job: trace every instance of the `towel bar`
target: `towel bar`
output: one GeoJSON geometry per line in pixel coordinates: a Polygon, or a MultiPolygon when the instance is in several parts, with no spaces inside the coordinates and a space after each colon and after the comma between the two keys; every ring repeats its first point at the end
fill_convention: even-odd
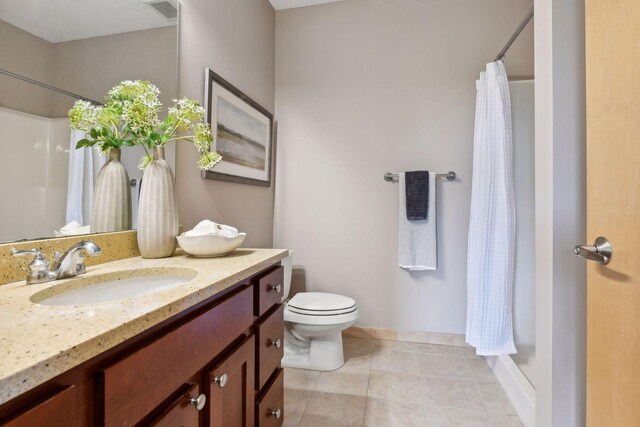
{"type": "MultiPolygon", "coordinates": [[[[453,170],[443,174],[436,174],[438,178],[439,177],[441,178],[445,178],[449,181],[452,181],[456,179],[456,174],[453,170]]],[[[398,179],[399,175],[396,173],[386,172],[384,175],[384,180],[388,182],[391,182],[398,179]]]]}

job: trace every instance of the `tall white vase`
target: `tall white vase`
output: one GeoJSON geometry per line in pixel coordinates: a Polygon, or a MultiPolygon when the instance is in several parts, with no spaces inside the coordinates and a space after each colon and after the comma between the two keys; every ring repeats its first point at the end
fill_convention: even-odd
{"type": "Polygon", "coordinates": [[[145,169],[140,190],[138,213],[138,224],[137,239],[141,255],[145,258],[161,258],[173,256],[177,243],[176,238],[178,231],[178,212],[173,173],[164,156],[164,147],[154,147],[153,160],[145,169]]]}
{"type": "Polygon", "coordinates": [[[94,192],[94,197],[91,215],[90,229],[92,233],[101,232],[109,232],[127,230],[131,229],[132,224],[131,191],[129,177],[125,167],[120,161],[121,151],[117,148],[111,148],[108,155],[108,159],[104,166],[100,170],[94,192]]]}

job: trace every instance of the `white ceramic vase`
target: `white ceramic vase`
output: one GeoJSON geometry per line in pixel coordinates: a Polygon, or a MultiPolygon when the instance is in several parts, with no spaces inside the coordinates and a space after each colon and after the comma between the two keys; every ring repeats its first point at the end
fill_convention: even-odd
{"type": "Polygon", "coordinates": [[[131,192],[129,177],[126,168],[120,161],[121,151],[116,148],[110,148],[107,161],[100,171],[97,180],[94,192],[94,198],[92,207],[90,229],[91,233],[102,232],[109,232],[127,230],[131,229],[132,223],[131,192]]]}
{"type": "Polygon", "coordinates": [[[138,225],[137,238],[140,252],[143,258],[162,258],[172,256],[176,248],[176,237],[179,229],[178,218],[178,212],[173,173],[164,156],[164,147],[154,147],[153,160],[146,168],[144,172],[140,190],[138,213],[138,225]]]}

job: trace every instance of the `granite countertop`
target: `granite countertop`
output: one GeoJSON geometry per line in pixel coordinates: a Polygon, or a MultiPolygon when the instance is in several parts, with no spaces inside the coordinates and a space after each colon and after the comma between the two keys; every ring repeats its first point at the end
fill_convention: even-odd
{"type": "Polygon", "coordinates": [[[194,258],[178,251],[175,257],[153,260],[136,257],[88,267],[86,274],[74,278],[35,285],[26,285],[25,280],[0,286],[0,405],[21,394],[92,358],[182,311],[214,295],[286,257],[288,251],[277,249],[252,249],[240,248],[224,258],[194,258]],[[63,306],[50,306],[33,303],[31,299],[35,294],[42,295],[51,287],[74,288],[74,281],[82,280],[85,285],[91,281],[91,277],[104,274],[113,274],[122,278],[127,276],[123,271],[132,271],[131,276],[152,273],[168,267],[175,269],[175,273],[188,273],[195,277],[186,284],[147,295],[113,302],[63,306]]]}

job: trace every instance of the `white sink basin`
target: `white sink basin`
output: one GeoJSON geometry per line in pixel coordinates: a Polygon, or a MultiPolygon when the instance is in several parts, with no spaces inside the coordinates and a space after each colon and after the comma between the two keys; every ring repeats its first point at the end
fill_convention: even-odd
{"type": "Polygon", "coordinates": [[[66,283],[57,285],[52,281],[53,286],[37,293],[31,297],[31,301],[39,304],[52,306],[79,305],[110,302],[134,298],[174,288],[185,284],[192,280],[197,274],[193,269],[165,268],[167,269],[149,269],[133,270],[101,275],[70,279],[66,283]]]}

